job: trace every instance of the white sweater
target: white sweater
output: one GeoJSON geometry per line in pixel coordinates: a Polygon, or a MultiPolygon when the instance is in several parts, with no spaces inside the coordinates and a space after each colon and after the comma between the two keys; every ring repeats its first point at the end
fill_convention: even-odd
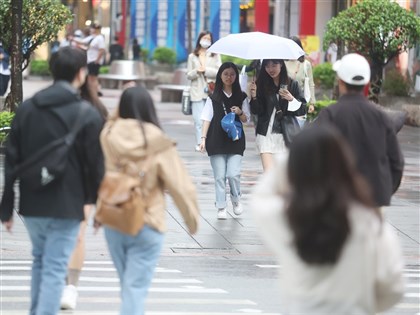
{"type": "Polygon", "coordinates": [[[402,275],[403,265],[399,244],[396,236],[388,224],[380,221],[374,213],[360,205],[353,204],[349,212],[351,232],[342,250],[341,256],[335,265],[309,265],[300,258],[292,242],[293,236],[288,224],[285,214],[285,203],[281,194],[287,192],[286,167],[287,156],[284,156],[275,168],[264,176],[255,189],[251,205],[262,236],[266,243],[276,255],[281,266],[280,271],[281,298],[286,302],[286,310],[282,310],[282,314],[317,315],[371,315],[390,308],[399,301],[403,294],[404,286],[402,275]]]}

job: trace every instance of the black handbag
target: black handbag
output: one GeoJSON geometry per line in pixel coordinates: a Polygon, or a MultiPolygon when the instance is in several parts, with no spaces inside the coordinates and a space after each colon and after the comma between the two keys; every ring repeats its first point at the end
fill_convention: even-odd
{"type": "Polygon", "coordinates": [[[284,140],[287,147],[289,147],[292,142],[294,137],[299,133],[301,129],[296,117],[294,116],[293,116],[286,115],[281,118],[280,123],[282,130],[284,140]]]}
{"type": "Polygon", "coordinates": [[[184,89],[182,95],[182,113],[185,115],[192,115],[192,107],[190,95],[190,87],[188,87],[184,89]]]}

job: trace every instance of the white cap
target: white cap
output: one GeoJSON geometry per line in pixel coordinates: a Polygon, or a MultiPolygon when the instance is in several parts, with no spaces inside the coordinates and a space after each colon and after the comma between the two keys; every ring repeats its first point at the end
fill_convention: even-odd
{"type": "Polygon", "coordinates": [[[333,70],[337,72],[338,77],[347,84],[360,86],[365,85],[370,81],[371,72],[369,63],[364,57],[358,54],[352,53],[346,55],[341,59],[335,62],[333,66],[333,70]]]}
{"type": "Polygon", "coordinates": [[[80,29],[76,29],[78,30],[75,30],[74,35],[76,37],[83,37],[83,33],[80,29]]]}

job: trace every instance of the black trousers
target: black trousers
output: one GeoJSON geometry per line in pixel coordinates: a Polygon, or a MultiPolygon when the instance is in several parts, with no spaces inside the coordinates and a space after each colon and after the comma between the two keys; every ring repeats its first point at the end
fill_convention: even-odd
{"type": "Polygon", "coordinates": [[[0,96],[2,96],[6,93],[8,86],[10,78],[10,75],[6,75],[0,74],[0,96]]]}

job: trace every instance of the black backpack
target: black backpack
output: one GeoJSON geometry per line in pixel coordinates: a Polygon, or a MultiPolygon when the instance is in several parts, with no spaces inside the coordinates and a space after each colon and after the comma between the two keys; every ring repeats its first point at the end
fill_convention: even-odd
{"type": "Polygon", "coordinates": [[[36,152],[21,163],[17,165],[14,171],[17,178],[28,187],[34,191],[42,190],[61,179],[65,172],[68,162],[68,156],[76,138],[77,134],[83,125],[83,119],[88,107],[83,105],[81,105],[73,126],[67,134],[49,143],[36,152]]]}

